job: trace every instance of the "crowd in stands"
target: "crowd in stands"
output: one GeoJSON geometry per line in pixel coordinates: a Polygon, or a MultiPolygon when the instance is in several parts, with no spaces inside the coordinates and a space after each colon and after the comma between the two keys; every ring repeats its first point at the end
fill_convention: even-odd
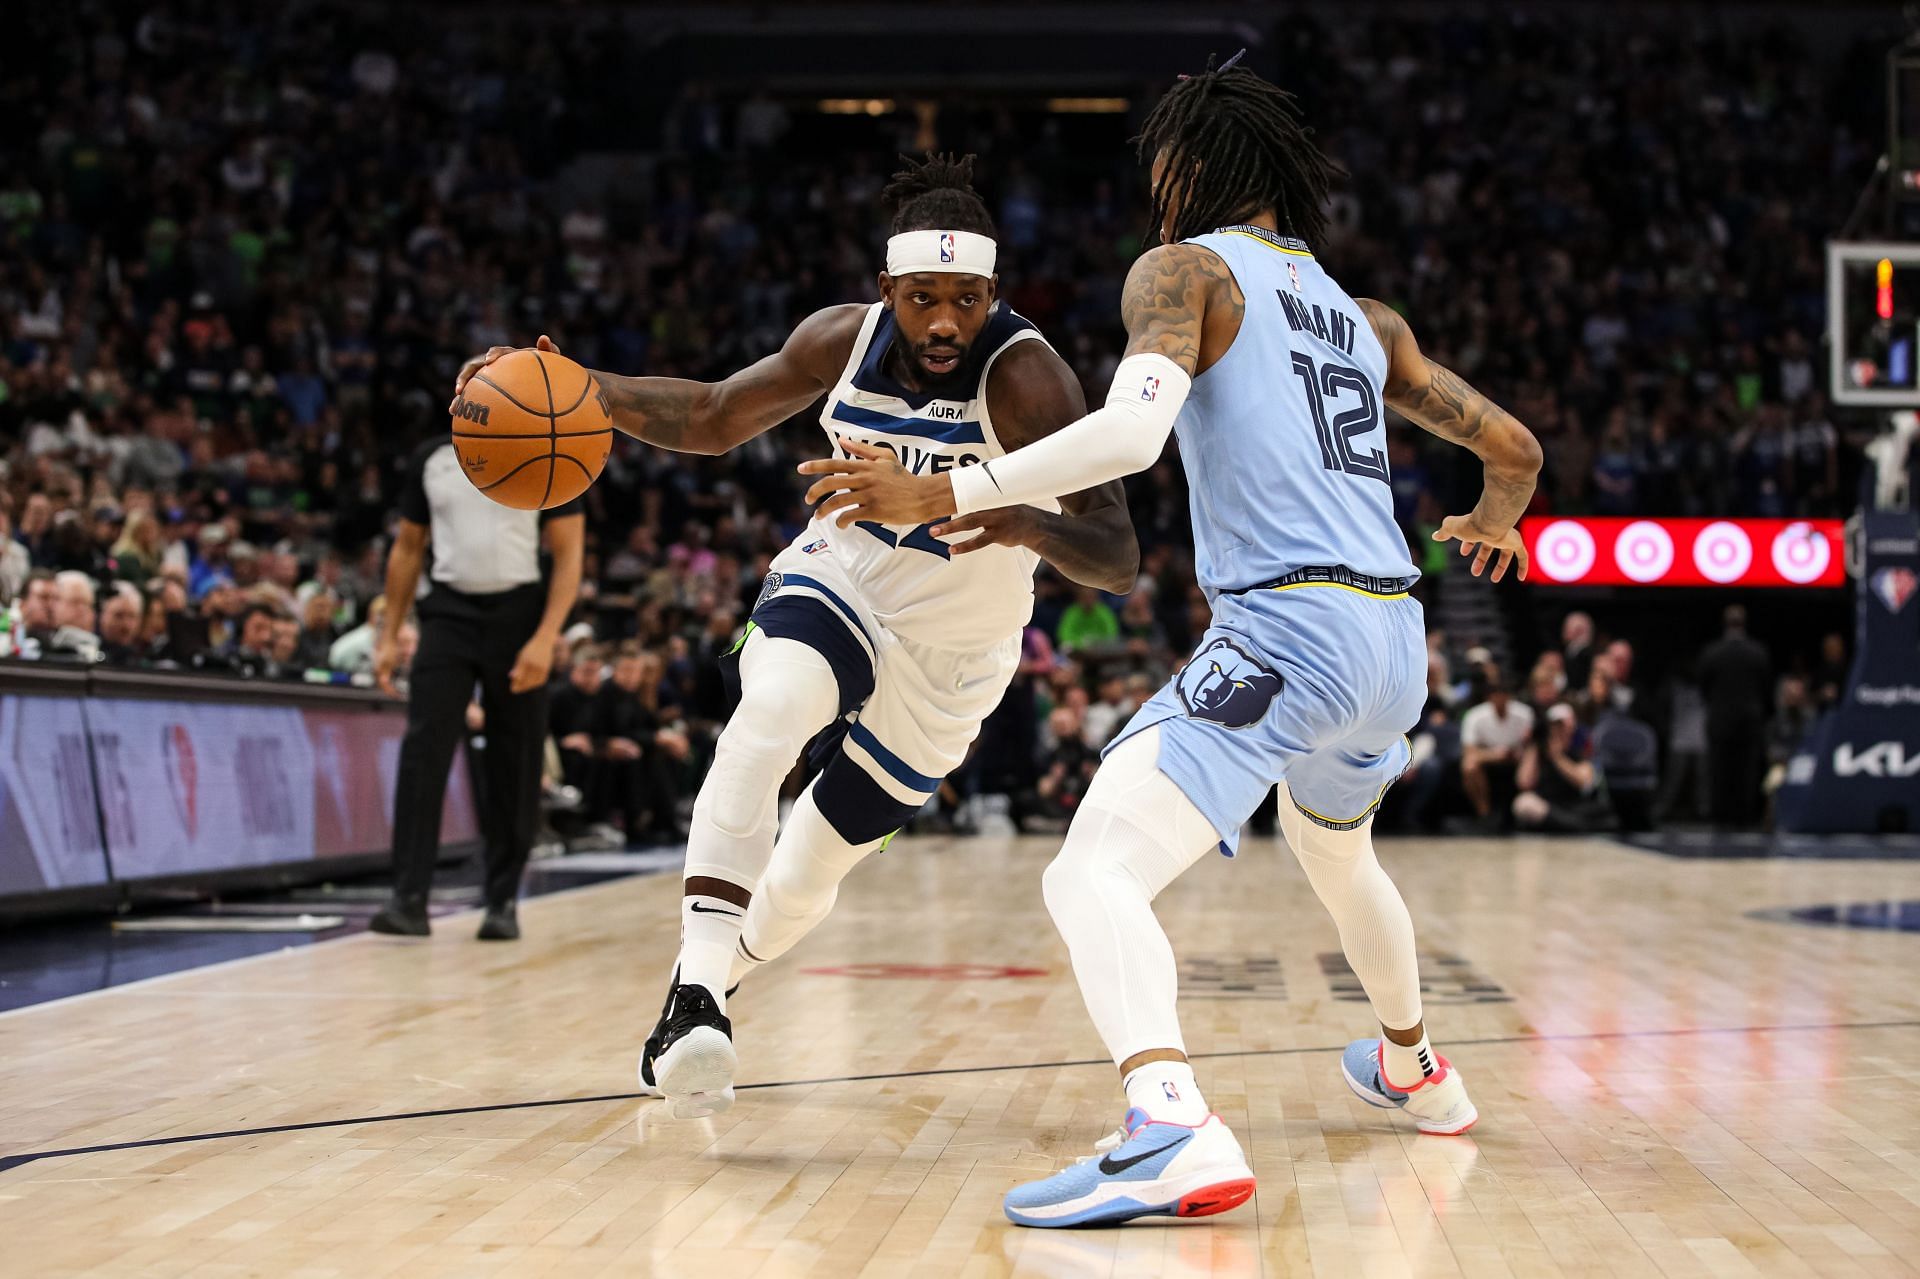
{"type": "MultiPolygon", "coordinates": [[[[83,2],[17,13],[14,46],[36,51],[0,67],[0,582],[10,655],[283,676],[368,669],[399,464],[414,441],[441,429],[453,373],[470,353],[548,333],[581,363],[627,372],[716,379],[770,350],[813,308],[873,296],[885,164],[919,118],[876,119],[865,146],[816,155],[796,144],[795,106],[686,90],[626,145],[657,159],[644,195],[562,204],[555,180],[594,123],[619,118],[617,30],[593,34],[321,5],[83,2]]],[[[1387,24],[1278,23],[1273,44],[1329,151],[1348,167],[1323,255],[1347,287],[1401,307],[1428,350],[1514,410],[1546,444],[1540,509],[1608,514],[1843,514],[1852,493],[1846,423],[1823,403],[1813,348],[1822,323],[1820,240],[1843,216],[1876,153],[1855,55],[1814,56],[1788,32],[1743,25],[1665,38],[1663,19],[1429,18],[1412,11],[1387,24]]],[[[591,497],[588,571],[570,659],[556,663],[555,733],[564,768],[632,829],[668,831],[725,703],[711,660],[732,644],[771,556],[804,520],[791,463],[823,447],[804,418],[721,459],[672,456],[623,440],[591,497]]],[[[1069,817],[1103,743],[1177,663],[1207,618],[1191,569],[1184,480],[1172,455],[1128,486],[1145,556],[1137,590],[1121,599],[1074,588],[1045,571],[1020,679],[942,809],[964,821],[972,793],[1007,794],[1022,821],[1069,817]]],[[[954,105],[939,144],[980,154],[979,182],[1001,226],[1005,298],[1040,324],[1098,401],[1119,350],[1118,295],[1144,226],[1140,171],[1126,148],[1071,147],[1043,116],[954,105]]],[[[1589,759],[1606,705],[1635,714],[1630,652],[1619,645],[1518,680],[1476,668],[1469,697],[1436,695],[1429,723],[1459,724],[1459,755],[1430,743],[1413,770],[1457,759],[1460,797],[1486,819],[1556,826],[1592,815],[1589,759]]],[[[1424,536],[1442,513],[1470,506],[1478,478],[1465,455],[1396,426],[1390,450],[1397,516],[1433,579],[1449,570],[1424,536]]],[[[1655,725],[1672,759],[1699,736],[1677,709],[1655,725]]]]}

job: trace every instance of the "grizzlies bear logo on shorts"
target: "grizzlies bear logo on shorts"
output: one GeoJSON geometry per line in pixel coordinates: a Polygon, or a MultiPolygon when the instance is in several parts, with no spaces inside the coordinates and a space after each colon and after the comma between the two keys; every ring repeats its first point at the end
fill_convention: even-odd
{"type": "Polygon", "coordinates": [[[1178,696],[1189,717],[1210,721],[1230,729],[1242,729],[1259,722],[1282,687],[1281,677],[1263,667],[1231,640],[1219,637],[1201,649],[1175,679],[1178,696]]]}

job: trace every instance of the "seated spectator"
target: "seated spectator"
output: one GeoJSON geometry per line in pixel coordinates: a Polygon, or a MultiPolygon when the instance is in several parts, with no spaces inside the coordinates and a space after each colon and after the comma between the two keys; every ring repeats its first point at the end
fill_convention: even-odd
{"type": "Polygon", "coordinates": [[[1090,587],[1076,587],[1074,602],[1062,613],[1057,633],[1060,647],[1067,652],[1110,643],[1118,639],[1120,632],[1119,620],[1097,591],[1090,587]]]}
{"type": "Polygon", "coordinates": [[[1547,709],[1545,737],[1528,742],[1524,750],[1516,777],[1518,791],[1511,805],[1515,822],[1521,829],[1565,833],[1576,833],[1603,829],[1609,824],[1606,806],[1598,797],[1598,776],[1592,759],[1591,736],[1570,705],[1560,701],[1547,709]]]}
{"type": "Polygon", "coordinates": [[[330,646],[326,664],[331,670],[355,673],[371,673],[373,666],[373,653],[385,609],[385,597],[376,595],[373,599],[364,622],[345,633],[330,646]]]}
{"type": "Polygon", "coordinates": [[[46,569],[34,569],[28,575],[23,594],[18,597],[18,616],[15,638],[16,651],[23,657],[40,657],[56,630],[54,615],[54,575],[46,569]]]}
{"type": "Polygon", "coordinates": [[[296,629],[298,640],[291,663],[299,670],[328,669],[333,641],[333,620],[338,611],[339,601],[331,591],[321,590],[307,595],[301,606],[301,619],[296,629]]]}
{"type": "Polygon", "coordinates": [[[18,600],[32,569],[31,557],[26,547],[15,539],[12,520],[13,502],[6,494],[0,492],[0,591],[8,601],[18,600]]]}
{"type": "Polygon", "coordinates": [[[1017,827],[1024,831],[1028,820],[1037,816],[1051,823],[1063,823],[1070,820],[1090,784],[1098,763],[1098,752],[1089,747],[1084,739],[1081,712],[1068,706],[1060,706],[1050,713],[1047,725],[1052,744],[1040,760],[1040,775],[1033,794],[1015,798],[1014,817],[1017,827]]]}
{"type": "Polygon", "coordinates": [[[1447,780],[1458,769],[1461,753],[1459,724],[1452,717],[1449,703],[1440,697],[1430,696],[1421,720],[1409,736],[1410,760],[1407,768],[1386,795],[1381,806],[1381,830],[1432,830],[1435,824],[1437,803],[1447,780]]]}
{"type": "Polygon", "coordinates": [[[1799,676],[1788,676],[1779,681],[1775,714],[1768,727],[1768,768],[1763,789],[1768,796],[1772,795],[1784,781],[1788,762],[1797,751],[1818,715],[1809,692],[1807,681],[1799,676]]]}
{"type": "Polygon", "coordinates": [[[686,733],[662,722],[654,703],[659,685],[660,662],[636,641],[623,642],[613,664],[612,678],[597,691],[593,716],[593,738],[601,743],[603,784],[606,798],[605,812],[620,809],[628,842],[675,843],[686,838],[677,816],[676,765],[689,755],[686,733]]]}
{"type": "Polygon", "coordinates": [[[275,627],[277,616],[270,606],[258,602],[244,605],[231,639],[201,656],[198,663],[205,668],[254,678],[271,677],[279,673],[279,666],[274,657],[275,627]]]}
{"type": "Polygon", "coordinates": [[[1098,699],[1086,709],[1084,735],[1086,743],[1096,750],[1103,749],[1130,718],[1134,707],[1128,696],[1127,678],[1121,673],[1111,673],[1101,682],[1098,699]]]}
{"type": "Polygon", "coordinates": [[[79,570],[64,570],[55,575],[53,582],[53,610],[54,632],[43,647],[46,656],[65,655],[87,661],[97,660],[100,648],[99,636],[96,632],[96,583],[92,576],[79,570]]]}
{"type": "Polygon", "coordinates": [[[277,675],[297,678],[305,668],[298,664],[301,647],[301,624],[292,617],[276,615],[273,621],[273,635],[270,652],[277,675]]]}
{"type": "Polygon", "coordinates": [[[576,788],[583,796],[579,817],[594,826],[593,835],[604,838],[613,832],[605,824],[606,806],[602,783],[600,742],[596,739],[596,701],[605,673],[605,650],[597,644],[584,644],[573,648],[565,684],[554,690],[549,701],[549,733],[559,751],[563,784],[576,788]]]}
{"type": "Polygon", "coordinates": [[[117,584],[100,609],[99,630],[101,660],[111,665],[125,667],[139,665],[146,661],[147,651],[140,641],[145,620],[145,606],[139,591],[129,583],[122,582],[117,584]]]}
{"type": "Polygon", "coordinates": [[[124,530],[112,545],[109,554],[109,569],[113,577],[141,584],[159,573],[164,552],[164,540],[158,519],[150,509],[134,510],[126,519],[124,530]]]}
{"type": "Polygon", "coordinates": [[[1514,698],[1497,673],[1489,685],[1486,701],[1469,709],[1461,721],[1462,760],[1461,767],[1462,785],[1480,821],[1487,826],[1502,821],[1497,815],[1508,810],[1523,749],[1530,739],[1535,720],[1532,708],[1514,698]]]}

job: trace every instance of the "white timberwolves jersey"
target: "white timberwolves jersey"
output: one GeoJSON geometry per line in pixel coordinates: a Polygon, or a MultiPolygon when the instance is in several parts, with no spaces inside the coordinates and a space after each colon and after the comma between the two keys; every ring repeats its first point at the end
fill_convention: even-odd
{"type": "MultiPolygon", "coordinates": [[[[914,527],[860,522],[839,530],[815,519],[801,537],[801,550],[836,558],[857,586],[863,603],[883,626],[909,640],[944,650],[980,649],[1018,633],[1031,617],[1036,554],[1025,548],[998,546],[953,558],[945,541],[933,537],[925,525],[914,527]]],[[[938,473],[1002,456],[985,396],[990,372],[999,356],[1020,340],[1043,340],[1034,325],[1003,305],[997,306],[969,353],[970,373],[934,393],[913,393],[881,367],[897,332],[892,311],[877,303],[870,308],[845,367],[822,412],[821,421],[836,457],[848,456],[838,441],[848,438],[891,450],[906,469],[917,474],[938,473]]]]}

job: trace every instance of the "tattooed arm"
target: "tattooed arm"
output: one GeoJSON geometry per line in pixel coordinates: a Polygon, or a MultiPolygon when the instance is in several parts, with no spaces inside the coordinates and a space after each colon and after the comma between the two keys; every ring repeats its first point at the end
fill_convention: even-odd
{"type": "Polygon", "coordinates": [[[1483,495],[1470,515],[1448,517],[1434,536],[1439,542],[1459,538],[1463,556],[1477,549],[1472,571],[1479,576],[1494,553],[1501,554],[1492,578],[1499,581],[1516,558],[1524,580],[1528,561],[1514,527],[1532,498],[1543,457],[1538,441],[1527,428],[1453,372],[1425,357],[1405,320],[1389,306],[1371,299],[1356,299],[1389,357],[1384,396],[1389,406],[1427,431],[1473,452],[1484,463],[1483,495]]]}
{"type": "MultiPolygon", "coordinates": [[[[976,530],[979,535],[950,546],[956,557],[994,545],[1025,545],[1074,582],[1115,594],[1129,594],[1136,583],[1140,555],[1123,488],[1117,480],[1061,497],[1062,514],[1025,504],[1003,507],[949,519],[930,530],[936,537],[976,530]]],[[[1043,342],[1022,341],[995,361],[985,393],[994,431],[1002,446],[1012,451],[1050,435],[1085,416],[1085,400],[1078,381],[1063,359],[1043,342]]]]}
{"type": "MultiPolygon", "coordinates": [[[[655,377],[632,377],[593,370],[611,406],[613,427],[629,435],[667,450],[708,455],[724,453],[790,418],[832,387],[842,370],[867,308],[856,303],[816,311],[797,327],[779,351],[717,383],[655,377]]],[[[464,364],[456,383],[456,398],[473,375],[513,348],[496,347],[464,364]]],[[[558,352],[551,340],[542,335],[536,349],[558,352]]]]}
{"type": "Polygon", "coordinates": [[[1125,287],[1122,310],[1130,341],[1103,407],[998,459],[935,476],[911,477],[887,454],[850,441],[845,446],[851,457],[803,462],[801,473],[820,477],[806,494],[819,516],[842,523],[853,518],[910,524],[1042,501],[1098,487],[1149,467],[1161,456],[1195,373],[1207,367],[1204,352],[1223,353],[1237,329],[1244,303],[1225,264],[1211,251],[1192,245],[1167,245],[1152,250],[1134,264],[1125,287]]]}

